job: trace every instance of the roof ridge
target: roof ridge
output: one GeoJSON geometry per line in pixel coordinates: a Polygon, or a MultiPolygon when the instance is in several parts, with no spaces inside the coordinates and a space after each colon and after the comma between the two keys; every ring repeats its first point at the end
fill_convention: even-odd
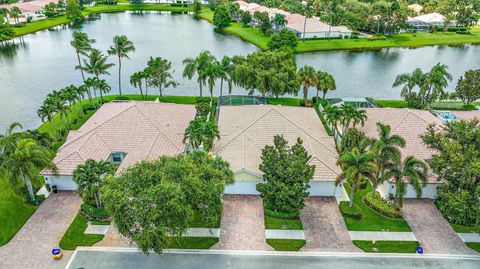
{"type": "Polygon", "coordinates": [[[247,130],[252,126],[266,115],[272,110],[273,110],[273,107],[272,107],[269,109],[262,115],[256,119],[254,120],[243,129],[238,132],[237,134],[233,135],[233,137],[228,141],[224,144],[217,150],[215,151],[219,152],[227,145],[231,143],[233,141],[239,136],[247,130]]]}
{"type": "Polygon", "coordinates": [[[59,160],[54,163],[58,163],[73,155],[73,154],[77,154],[83,161],[84,162],[85,162],[85,158],[77,151],[74,151],[72,152],[59,160]]]}
{"type": "MultiPolygon", "coordinates": [[[[153,145],[155,144],[159,137],[160,133],[157,133],[154,139],[152,140],[151,145],[149,148],[149,149],[146,155],[146,158],[148,158],[153,149],[153,145]]],[[[139,146],[137,148],[141,146],[139,144],[139,146]]]]}
{"type": "Polygon", "coordinates": [[[159,132],[160,133],[173,145],[180,151],[182,151],[182,149],[181,149],[172,141],[171,140],[157,125],[148,115],[139,108],[138,108],[136,104],[133,106],[137,108],[136,109],[148,119],[151,123],[159,132]]]}
{"type": "Polygon", "coordinates": [[[410,109],[408,107],[406,110],[407,112],[398,122],[391,131],[393,133],[403,121],[409,114],[410,113],[410,109]]]}
{"type": "MultiPolygon", "coordinates": [[[[106,120],[101,123],[90,130],[81,134],[77,137],[74,139],[63,145],[61,146],[63,147],[68,145],[82,137],[83,137],[88,134],[95,130],[99,127],[112,120],[121,114],[122,114],[134,107],[135,105],[133,102],[132,105],[126,109],[118,113],[106,120]]],[[[97,110],[95,113],[96,113],[99,111],[97,110]]]]}
{"type": "Polygon", "coordinates": [[[313,156],[311,160],[315,159],[322,163],[323,164],[327,167],[333,172],[338,175],[339,173],[329,165],[316,156],[313,156]]]}

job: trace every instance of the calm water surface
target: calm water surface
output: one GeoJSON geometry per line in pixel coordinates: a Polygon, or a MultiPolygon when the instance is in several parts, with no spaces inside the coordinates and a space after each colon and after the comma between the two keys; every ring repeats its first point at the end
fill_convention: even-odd
{"type": "MultiPolygon", "coordinates": [[[[19,121],[29,128],[37,127],[41,123],[35,114],[47,93],[71,84],[81,84],[80,72],[73,68],[77,63],[76,56],[69,43],[73,31],[78,30],[84,31],[97,40],[95,47],[106,51],[111,42],[112,36],[119,34],[127,35],[135,44],[137,51],[131,55],[131,60],[122,61],[123,78],[122,82],[124,93],[135,93],[129,83],[129,75],[143,69],[149,56],[160,56],[171,61],[175,71],[174,77],[180,84],[177,88],[165,90],[164,94],[177,95],[198,95],[197,83],[181,78],[183,58],[197,55],[202,49],[210,50],[217,58],[226,55],[247,54],[257,50],[254,46],[235,37],[222,35],[214,32],[210,23],[196,20],[190,16],[153,13],[136,14],[131,12],[111,14],[103,14],[76,29],[59,27],[54,30],[47,30],[23,37],[22,42],[16,41],[16,46],[0,47],[0,133],[10,122],[19,121]]],[[[298,67],[307,64],[332,73],[337,81],[337,91],[329,95],[333,97],[356,97],[369,96],[377,98],[399,99],[399,89],[392,89],[391,84],[397,74],[411,71],[417,67],[427,69],[438,62],[450,65],[450,71],[456,80],[465,70],[480,67],[480,46],[464,46],[462,47],[429,47],[417,49],[404,49],[398,48],[359,52],[339,51],[297,55],[298,67]]],[[[112,87],[112,93],[117,93],[117,73],[115,67],[110,70],[113,76],[105,77],[112,87]]],[[[246,94],[245,90],[237,88],[232,91],[237,94],[246,94]]],[[[111,57],[110,62],[116,62],[115,58],[111,57]]]]}

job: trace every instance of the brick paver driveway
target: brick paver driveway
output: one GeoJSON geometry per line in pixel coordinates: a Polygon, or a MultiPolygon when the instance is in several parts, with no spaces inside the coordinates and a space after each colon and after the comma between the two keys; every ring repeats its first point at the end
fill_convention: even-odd
{"type": "Polygon", "coordinates": [[[354,246],[350,239],[350,237],[337,203],[334,197],[308,197],[306,200],[305,207],[301,213],[301,219],[303,223],[306,241],[306,245],[301,249],[304,251],[335,251],[356,252],[361,250],[354,246]]]}
{"type": "Polygon", "coordinates": [[[218,249],[241,250],[269,250],[273,249],[266,243],[265,235],[264,216],[262,199],[258,196],[252,195],[225,195],[223,198],[223,210],[221,223],[220,240],[213,248],[218,249]]]}
{"type": "Polygon", "coordinates": [[[449,254],[479,254],[467,247],[438,210],[432,201],[427,199],[406,199],[403,204],[403,214],[406,221],[407,221],[416,237],[424,249],[426,253],[449,254]]]}
{"type": "Polygon", "coordinates": [[[12,269],[17,268],[21,269],[34,268],[64,268],[66,265],[72,253],[67,251],[62,259],[58,261],[53,260],[51,254],[51,249],[57,247],[61,238],[75,217],[82,202],[75,192],[59,192],[48,197],[11,241],[6,245],[0,248],[0,268],[7,268],[12,269]]]}

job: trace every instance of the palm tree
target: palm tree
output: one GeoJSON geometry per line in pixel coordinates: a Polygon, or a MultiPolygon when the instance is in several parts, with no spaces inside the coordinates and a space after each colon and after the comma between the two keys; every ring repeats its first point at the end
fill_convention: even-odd
{"type": "Polygon", "coordinates": [[[69,111],[69,108],[66,103],[62,98],[58,97],[54,97],[52,100],[52,105],[56,113],[60,116],[60,120],[63,120],[64,124],[66,129],[69,129],[69,123],[67,119],[67,111],[69,111]]]}
{"type": "Polygon", "coordinates": [[[285,15],[277,13],[276,13],[273,19],[273,22],[276,27],[275,27],[277,31],[281,30],[281,28],[282,28],[286,25],[287,21],[285,17],[285,15]]]}
{"type": "Polygon", "coordinates": [[[221,77],[222,74],[219,63],[215,60],[216,61],[212,61],[207,64],[204,70],[203,76],[204,76],[209,87],[209,90],[211,99],[213,99],[213,87],[214,89],[216,79],[221,77]]]}
{"type": "Polygon", "coordinates": [[[82,67],[82,69],[89,74],[95,75],[96,78],[99,79],[99,75],[110,75],[110,74],[107,70],[111,67],[115,65],[111,63],[107,63],[108,57],[104,56],[102,52],[96,49],[91,49],[91,51],[89,55],[88,60],[84,60],[84,65],[86,66],[82,67]]]}
{"type": "Polygon", "coordinates": [[[186,143],[187,141],[190,146],[195,149],[199,149],[203,145],[204,150],[209,151],[213,147],[213,143],[216,138],[220,138],[220,134],[217,125],[211,121],[207,121],[204,117],[200,117],[191,121],[189,125],[185,131],[184,138],[183,142],[186,143]]]}
{"type": "Polygon", "coordinates": [[[15,6],[14,6],[10,9],[9,13],[11,18],[13,18],[17,25],[18,23],[19,25],[19,20],[18,20],[20,16],[22,13],[19,7],[15,6]]]}
{"type": "Polygon", "coordinates": [[[418,198],[420,198],[422,194],[422,184],[423,186],[427,183],[428,175],[428,168],[426,164],[422,161],[416,159],[412,156],[408,156],[403,162],[397,164],[390,167],[388,171],[383,176],[386,181],[391,178],[395,178],[395,188],[394,205],[397,206],[398,202],[401,208],[403,202],[403,198],[406,192],[407,188],[407,184],[411,184],[416,193],[418,198]]]}
{"type": "Polygon", "coordinates": [[[332,126],[333,132],[335,136],[336,131],[337,133],[338,128],[338,124],[342,121],[343,117],[343,115],[342,111],[339,107],[335,106],[326,106],[324,114],[325,112],[327,122],[331,124],[332,126]]]}
{"type": "Polygon", "coordinates": [[[103,178],[105,174],[114,172],[114,168],[110,162],[104,161],[96,162],[95,160],[89,159],[83,164],[78,165],[74,172],[73,176],[73,180],[77,185],[77,189],[80,194],[81,195],[86,198],[94,198],[97,209],[98,208],[102,207],[102,204],[99,193],[104,181],[103,178]]]}
{"type": "Polygon", "coordinates": [[[20,130],[24,127],[18,122],[12,122],[6,130],[4,135],[0,134],[0,164],[2,164],[7,156],[9,156],[13,151],[17,142],[21,135],[21,133],[17,132],[17,129],[20,130]]]}
{"type": "Polygon", "coordinates": [[[135,73],[131,75],[130,80],[131,85],[135,87],[136,89],[137,85],[139,87],[142,100],[144,100],[144,97],[142,89],[142,83],[144,75],[141,71],[139,72],[135,72],[135,73]]]}
{"type": "Polygon", "coordinates": [[[90,39],[86,33],[74,31],[72,35],[73,37],[72,41],[70,42],[71,46],[75,49],[76,55],[77,53],[78,66],[76,66],[76,69],[79,69],[81,72],[83,82],[85,82],[85,77],[83,71],[80,55],[87,56],[89,51],[92,49],[91,45],[96,42],[95,39],[90,39]]]}
{"type": "Polygon", "coordinates": [[[71,85],[65,88],[61,91],[61,95],[64,100],[68,102],[69,106],[69,107],[74,109],[79,119],[81,117],[80,113],[79,113],[76,105],[75,104],[80,100],[80,96],[79,96],[77,91],[77,87],[73,85],[71,85]]]}
{"type": "Polygon", "coordinates": [[[103,94],[109,93],[111,90],[111,88],[106,81],[107,80],[101,79],[103,80],[96,80],[95,87],[99,91],[101,99],[101,103],[103,103],[103,94]]]}
{"type": "Polygon", "coordinates": [[[197,81],[199,85],[200,97],[204,96],[203,95],[203,91],[202,86],[205,85],[205,80],[204,71],[210,62],[214,61],[214,56],[208,51],[205,50],[200,52],[200,54],[195,58],[188,58],[183,60],[184,69],[183,73],[183,77],[190,79],[194,78],[193,76],[197,75],[197,81]]]}
{"type": "Polygon", "coordinates": [[[406,144],[405,140],[400,136],[395,134],[391,135],[391,126],[380,123],[377,123],[378,139],[374,140],[372,148],[376,154],[375,158],[375,162],[378,168],[378,170],[375,176],[371,178],[372,186],[372,195],[374,195],[378,185],[383,184],[383,173],[387,170],[392,168],[392,165],[398,165],[401,161],[401,153],[399,148],[404,148],[406,144]]]}
{"type": "Polygon", "coordinates": [[[224,95],[223,94],[223,82],[226,81],[228,86],[228,91],[231,95],[233,83],[232,74],[235,68],[235,66],[232,60],[232,59],[227,56],[224,56],[219,63],[220,71],[220,96],[224,95]]]}
{"type": "Polygon", "coordinates": [[[341,157],[338,159],[337,164],[341,167],[343,171],[336,179],[336,186],[345,180],[348,180],[351,184],[350,202],[349,206],[352,207],[353,206],[354,194],[357,187],[362,179],[368,179],[373,178],[378,168],[376,166],[374,162],[375,155],[374,152],[368,152],[362,153],[356,147],[352,151],[343,153],[341,157]]]}
{"type": "Polygon", "coordinates": [[[52,157],[49,151],[45,148],[37,144],[35,140],[26,138],[22,138],[16,143],[14,151],[6,157],[6,158],[2,163],[2,168],[8,172],[13,182],[16,179],[21,178],[24,183],[29,195],[31,201],[35,201],[31,179],[36,177],[39,170],[45,168],[47,168],[56,173],[56,167],[51,160],[52,157]]]}
{"type": "Polygon", "coordinates": [[[367,119],[367,115],[365,110],[361,109],[355,109],[355,111],[352,116],[352,127],[355,128],[357,124],[361,123],[361,126],[364,126],[365,122],[367,119]]]}
{"type": "Polygon", "coordinates": [[[319,91],[323,91],[323,99],[325,99],[328,91],[334,91],[336,88],[336,84],[335,80],[332,75],[326,72],[318,71],[317,74],[318,79],[317,90],[317,100],[318,98],[319,91]]]}
{"type": "Polygon", "coordinates": [[[308,90],[311,86],[316,87],[318,83],[318,80],[317,73],[313,67],[307,65],[302,67],[298,70],[299,80],[303,87],[303,92],[304,106],[307,106],[308,96],[308,90]]]}
{"type": "Polygon", "coordinates": [[[448,67],[439,63],[433,67],[425,76],[424,82],[421,89],[427,93],[421,103],[430,103],[440,97],[444,94],[444,90],[452,79],[452,75],[447,71],[448,67]]]}
{"type": "Polygon", "coordinates": [[[406,99],[409,95],[410,97],[414,91],[415,87],[420,86],[422,85],[425,75],[421,69],[417,68],[411,73],[405,73],[397,76],[394,82],[393,87],[398,87],[402,85],[403,85],[401,92],[401,97],[406,99]]]}
{"type": "Polygon", "coordinates": [[[128,55],[129,52],[134,52],[135,48],[132,41],[128,40],[128,38],[124,35],[119,36],[117,35],[113,37],[113,44],[108,51],[109,56],[110,55],[116,55],[118,58],[118,78],[119,90],[119,94],[122,95],[121,82],[121,59],[124,58],[130,59],[128,55]]]}
{"type": "Polygon", "coordinates": [[[53,115],[54,115],[56,111],[52,103],[52,102],[47,99],[47,100],[44,101],[42,105],[37,111],[37,114],[41,119],[44,123],[46,118],[50,123],[52,127],[54,134],[55,135],[57,134],[57,130],[55,124],[53,120],[53,115]]]}

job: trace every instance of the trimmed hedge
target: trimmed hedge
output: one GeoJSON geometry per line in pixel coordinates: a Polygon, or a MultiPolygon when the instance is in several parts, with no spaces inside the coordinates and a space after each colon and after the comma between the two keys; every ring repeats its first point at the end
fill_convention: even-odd
{"type": "Polygon", "coordinates": [[[83,216],[89,220],[102,221],[109,220],[110,218],[109,214],[108,213],[105,209],[106,208],[97,208],[87,203],[85,203],[81,205],[80,212],[83,216]]]}
{"type": "Polygon", "coordinates": [[[300,215],[300,212],[298,211],[293,212],[289,213],[285,212],[281,212],[275,211],[265,207],[264,210],[264,214],[267,216],[280,219],[298,219],[300,215]]]}
{"type": "Polygon", "coordinates": [[[363,217],[362,213],[357,210],[357,205],[355,204],[354,203],[352,208],[349,207],[349,202],[347,201],[341,201],[340,204],[340,210],[343,216],[349,218],[357,220],[359,220],[363,217]]]}
{"type": "Polygon", "coordinates": [[[367,206],[379,214],[385,217],[393,218],[398,219],[402,219],[402,215],[401,211],[397,208],[393,206],[393,203],[388,202],[382,198],[378,192],[375,192],[374,196],[372,197],[371,193],[368,193],[364,196],[363,201],[367,206]]]}

